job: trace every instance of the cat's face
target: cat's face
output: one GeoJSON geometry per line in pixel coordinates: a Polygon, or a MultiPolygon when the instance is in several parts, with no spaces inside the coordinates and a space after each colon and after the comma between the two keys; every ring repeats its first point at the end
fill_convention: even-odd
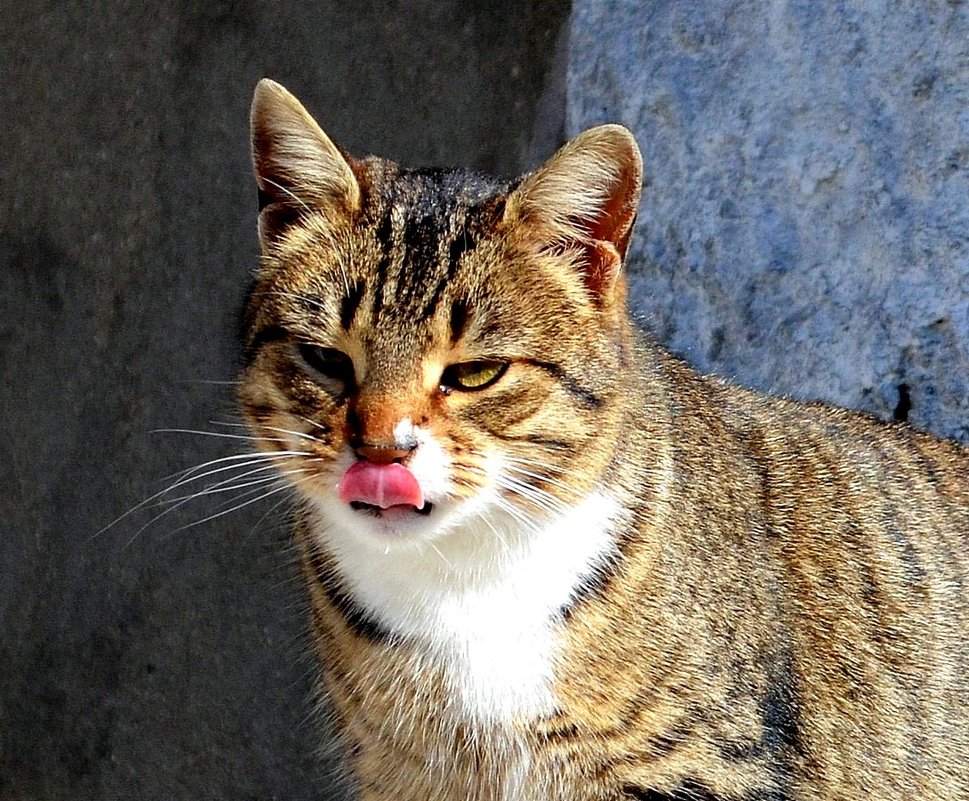
{"type": "Polygon", "coordinates": [[[613,149],[629,154],[620,129],[610,129],[512,187],[458,172],[404,170],[380,160],[351,161],[337,151],[290,96],[271,86],[257,94],[253,117],[257,174],[266,202],[260,219],[264,258],[246,310],[247,363],[240,382],[243,411],[264,449],[279,452],[279,466],[330,528],[386,549],[439,539],[457,531],[529,526],[588,494],[605,468],[605,435],[615,419],[617,389],[627,346],[619,269],[632,215],[628,198],[618,205],[607,192],[573,194],[571,208],[549,208],[567,177],[594,161],[601,181],[612,163],[613,183],[638,192],[638,161],[621,176],[622,160],[603,157],[613,149]],[[602,225],[603,207],[622,220],[620,225],[602,225]]]}

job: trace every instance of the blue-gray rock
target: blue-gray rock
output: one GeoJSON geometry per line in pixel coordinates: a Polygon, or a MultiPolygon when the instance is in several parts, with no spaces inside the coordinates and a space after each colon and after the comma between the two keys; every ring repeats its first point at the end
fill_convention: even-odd
{"type": "Polygon", "coordinates": [[[712,0],[688,3],[575,1],[567,83],[567,127],[569,135],[598,122],[619,121],[633,129],[643,150],[646,174],[640,217],[629,263],[634,302],[658,337],[697,366],[760,389],[867,409],[884,417],[901,416],[944,435],[969,441],[969,13],[962,2],[784,2],[780,0],[712,0]]]}

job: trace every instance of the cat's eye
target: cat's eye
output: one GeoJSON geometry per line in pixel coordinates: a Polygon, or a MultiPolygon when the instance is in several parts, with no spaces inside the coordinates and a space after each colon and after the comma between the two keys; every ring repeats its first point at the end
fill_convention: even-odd
{"type": "Polygon", "coordinates": [[[354,379],[354,370],[352,360],[344,352],[331,348],[321,347],[307,343],[300,343],[298,347],[300,355],[305,363],[316,372],[327,378],[350,385],[354,379]]]}
{"type": "Polygon", "coordinates": [[[469,391],[480,390],[492,385],[502,377],[508,366],[507,362],[492,360],[477,360],[451,365],[444,370],[441,379],[442,388],[469,391]]]}

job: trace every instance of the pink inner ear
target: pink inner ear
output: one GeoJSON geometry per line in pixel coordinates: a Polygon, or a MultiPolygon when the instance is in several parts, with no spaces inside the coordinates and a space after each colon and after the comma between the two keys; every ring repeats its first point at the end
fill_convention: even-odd
{"type": "Polygon", "coordinates": [[[424,505],[423,492],[414,474],[404,465],[397,463],[382,465],[366,461],[359,461],[352,465],[340,480],[337,488],[340,499],[345,503],[359,502],[385,509],[395,506],[410,506],[420,510],[424,505]]]}
{"type": "Polygon", "coordinates": [[[616,248],[611,242],[596,240],[589,245],[587,258],[588,263],[584,276],[585,283],[597,298],[608,299],[611,295],[613,287],[621,269],[622,259],[616,248]]]}

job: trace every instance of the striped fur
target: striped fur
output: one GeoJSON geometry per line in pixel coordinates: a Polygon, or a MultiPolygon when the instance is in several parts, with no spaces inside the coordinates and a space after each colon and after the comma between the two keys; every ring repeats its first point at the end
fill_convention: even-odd
{"type": "Polygon", "coordinates": [[[294,484],[303,505],[295,530],[305,569],[322,679],[360,798],[537,801],[846,801],[906,798],[969,801],[969,452],[956,444],[848,411],[761,396],[695,373],[635,330],[626,311],[622,264],[635,213],[643,166],[626,131],[610,125],[584,133],[531,175],[509,183],[458,171],[406,170],[378,158],[352,159],[337,148],[286,90],[264,80],[257,89],[252,119],[263,258],[245,309],[241,407],[254,433],[294,484]],[[401,453],[429,505],[378,513],[341,503],[335,487],[364,446],[401,453]],[[497,381],[467,392],[445,381],[454,365],[484,360],[505,365],[497,381]],[[326,374],[313,349],[350,359],[353,375],[326,374]]]}

